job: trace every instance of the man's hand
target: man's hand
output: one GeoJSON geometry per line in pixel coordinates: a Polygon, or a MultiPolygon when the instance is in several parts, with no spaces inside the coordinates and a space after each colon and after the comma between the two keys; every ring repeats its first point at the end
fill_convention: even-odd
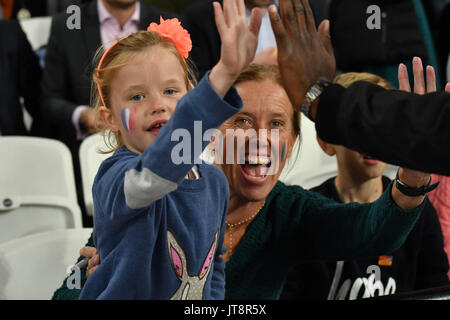
{"type": "Polygon", "coordinates": [[[278,63],[285,88],[294,106],[300,107],[306,93],[310,88],[314,84],[319,80],[326,80],[331,81],[335,74],[336,64],[329,33],[329,20],[324,20],[317,30],[315,24],[313,13],[307,0],[280,0],[281,19],[278,13],[275,5],[269,6],[269,13],[278,48],[278,63]]]}
{"type": "Polygon", "coordinates": [[[89,134],[93,134],[99,131],[104,124],[102,120],[98,116],[95,110],[91,108],[87,108],[82,111],[82,112],[79,120],[81,124],[83,124],[89,134]]]}

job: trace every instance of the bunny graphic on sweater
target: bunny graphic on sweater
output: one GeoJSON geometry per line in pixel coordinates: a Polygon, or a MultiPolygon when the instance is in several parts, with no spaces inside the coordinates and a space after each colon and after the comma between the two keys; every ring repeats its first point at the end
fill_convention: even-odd
{"type": "Polygon", "coordinates": [[[216,232],[215,236],[201,269],[198,275],[191,276],[188,272],[187,261],[185,253],[171,232],[167,230],[168,247],[170,259],[175,273],[181,282],[180,286],[170,299],[173,300],[199,300],[203,299],[203,292],[206,281],[211,268],[217,244],[218,236],[218,232],[216,232]]]}

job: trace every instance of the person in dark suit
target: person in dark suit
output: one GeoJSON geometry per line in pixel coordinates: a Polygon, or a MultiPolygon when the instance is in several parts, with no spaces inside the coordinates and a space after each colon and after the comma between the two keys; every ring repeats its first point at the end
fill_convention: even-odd
{"type": "Polygon", "coordinates": [[[39,124],[38,115],[39,117],[40,80],[42,72],[39,63],[38,57],[33,51],[19,23],[14,20],[0,20],[0,135],[40,135],[42,129],[39,124]],[[30,132],[26,128],[24,122],[23,113],[20,101],[21,96],[24,100],[24,106],[34,120],[30,132]]]}
{"type": "MultiPolygon", "coordinates": [[[[64,142],[71,150],[74,163],[78,195],[80,206],[84,209],[82,197],[79,169],[78,150],[81,142],[86,136],[95,132],[95,112],[89,107],[92,69],[92,60],[96,51],[102,44],[106,45],[115,39],[140,30],[145,30],[151,22],[159,22],[161,16],[165,19],[175,17],[175,15],[164,11],[146,3],[134,0],[93,0],[80,6],[80,27],[76,28],[76,13],[61,12],[53,17],[49,41],[47,46],[42,83],[43,96],[42,103],[42,110],[52,132],[52,137],[64,142]]],[[[90,218],[86,217],[87,225],[91,224],[90,218]]]]}

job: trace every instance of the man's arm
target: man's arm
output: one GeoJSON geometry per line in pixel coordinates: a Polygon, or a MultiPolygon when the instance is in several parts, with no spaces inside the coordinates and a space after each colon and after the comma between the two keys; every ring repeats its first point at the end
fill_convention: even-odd
{"type": "MultiPolygon", "coordinates": [[[[355,83],[347,89],[334,85],[328,86],[312,106],[310,113],[315,120],[318,134],[323,140],[335,144],[340,144],[383,161],[416,170],[450,175],[449,159],[450,155],[450,128],[448,124],[450,120],[450,95],[442,92],[420,96],[398,91],[387,91],[375,85],[367,83],[355,83]]],[[[307,0],[280,0],[281,19],[274,6],[269,7],[270,18],[277,42],[278,52],[278,60],[284,86],[294,106],[298,108],[302,105],[306,92],[319,80],[331,80],[335,71],[335,61],[329,35],[329,22],[326,20],[316,29],[312,11],[307,0]]],[[[446,88],[450,93],[450,84],[446,88]]]]}

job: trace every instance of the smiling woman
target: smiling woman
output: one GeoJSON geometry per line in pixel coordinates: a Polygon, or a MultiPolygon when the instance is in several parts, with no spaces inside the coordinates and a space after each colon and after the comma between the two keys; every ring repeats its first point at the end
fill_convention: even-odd
{"type": "MultiPolygon", "coordinates": [[[[275,67],[250,65],[241,74],[234,84],[243,101],[243,109],[224,123],[219,129],[227,139],[233,141],[234,155],[239,149],[245,156],[245,164],[221,162],[216,164],[225,174],[230,186],[230,193],[224,245],[228,249],[223,256],[226,263],[226,299],[279,299],[288,270],[296,263],[312,260],[365,256],[373,253],[382,254],[400,246],[416,221],[423,206],[423,197],[409,198],[396,192],[395,187],[391,183],[381,198],[371,204],[339,204],[297,186],[287,186],[278,180],[287,160],[291,156],[295,139],[300,133],[300,114],[292,105],[281,83],[278,71],[275,67]],[[265,174],[268,163],[263,155],[267,155],[269,149],[279,151],[270,153],[269,162],[279,162],[276,173],[265,174]],[[267,135],[257,135],[257,149],[251,148],[251,137],[255,136],[246,132],[267,130],[267,135]],[[244,140],[226,135],[227,130],[243,129],[244,140]],[[387,219],[390,223],[380,223],[387,219]]],[[[229,153],[225,142],[223,157],[229,153]]],[[[405,175],[415,175],[405,171],[405,175]]]]}

